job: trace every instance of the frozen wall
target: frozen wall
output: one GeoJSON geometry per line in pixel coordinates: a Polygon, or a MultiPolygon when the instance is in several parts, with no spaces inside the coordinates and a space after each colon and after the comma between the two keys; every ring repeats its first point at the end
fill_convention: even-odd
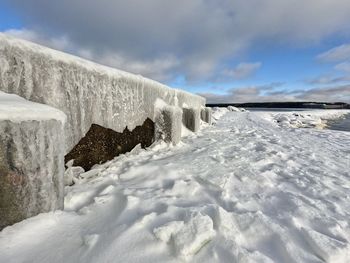
{"type": "Polygon", "coordinates": [[[15,95],[11,95],[0,92],[0,230],[4,227],[20,221],[24,219],[41,213],[63,208],[63,200],[64,146],[64,125],[66,117],[63,112],[45,105],[29,102],[15,95]]]}
{"type": "Polygon", "coordinates": [[[25,41],[17,39],[0,34],[0,90],[17,94],[31,101],[47,104],[61,110],[67,115],[66,134],[66,152],[70,151],[86,133],[93,123],[112,129],[118,132],[122,132],[126,126],[131,130],[149,118],[154,122],[156,117],[155,103],[158,97],[170,106],[192,108],[198,111],[205,105],[205,98],[182,91],[173,89],[154,81],[135,75],[99,65],[82,59],[25,41]]]}

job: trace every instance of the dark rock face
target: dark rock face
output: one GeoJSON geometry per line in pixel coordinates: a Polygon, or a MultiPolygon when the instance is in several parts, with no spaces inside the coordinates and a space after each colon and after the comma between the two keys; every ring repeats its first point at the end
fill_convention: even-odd
{"type": "Polygon", "coordinates": [[[93,124],[87,133],[71,151],[65,157],[65,162],[74,159],[74,166],[82,166],[86,171],[90,170],[93,165],[103,163],[110,160],[119,155],[131,151],[136,145],[141,144],[142,149],[149,146],[154,142],[155,130],[155,126],[153,121],[147,118],[142,126],[137,126],[133,131],[129,131],[127,127],[124,130],[122,134],[111,129],[105,128],[96,124],[93,124]]]}

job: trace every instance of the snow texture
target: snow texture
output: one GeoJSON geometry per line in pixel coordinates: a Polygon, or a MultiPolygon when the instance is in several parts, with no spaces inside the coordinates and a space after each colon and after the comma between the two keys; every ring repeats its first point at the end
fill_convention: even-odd
{"type": "Polygon", "coordinates": [[[0,229],[7,225],[15,223],[24,219],[41,213],[63,208],[64,189],[63,182],[64,165],[63,161],[64,151],[64,135],[63,131],[65,122],[65,116],[63,112],[48,106],[27,101],[15,95],[11,95],[0,92],[0,229]]]}
{"type": "Polygon", "coordinates": [[[141,124],[149,117],[154,122],[156,98],[160,98],[169,105],[182,108],[184,104],[192,108],[199,109],[205,104],[205,98],[182,91],[170,88],[157,82],[135,75],[99,65],[71,55],[49,49],[26,41],[13,38],[0,33],[0,90],[10,93],[14,93],[28,100],[49,105],[61,110],[67,115],[66,134],[66,152],[72,149],[85,134],[93,123],[122,133],[126,126],[130,130],[141,124]]]}
{"type": "MultiPolygon", "coordinates": [[[[290,114],[286,113],[246,112],[231,112],[226,109],[219,109],[212,112],[217,124],[204,128],[196,134],[190,134],[177,145],[169,148],[167,144],[158,142],[145,151],[137,147],[133,152],[121,155],[106,164],[94,166],[95,175],[80,176],[74,186],[65,188],[65,210],[42,214],[6,228],[0,234],[0,262],[52,262],[146,262],[209,262],[330,263],[348,263],[350,256],[350,176],[349,171],[350,133],[323,129],[283,127],[274,122],[274,114],[290,114]]],[[[322,118],[329,116],[329,111],[309,112],[322,118]]]]}

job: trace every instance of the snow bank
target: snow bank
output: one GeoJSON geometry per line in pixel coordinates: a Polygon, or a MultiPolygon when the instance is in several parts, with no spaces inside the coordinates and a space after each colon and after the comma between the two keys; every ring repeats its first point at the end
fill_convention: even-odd
{"type": "Polygon", "coordinates": [[[247,110],[243,108],[238,108],[233,106],[230,106],[226,107],[215,107],[211,108],[211,114],[210,112],[211,118],[212,118],[214,122],[216,122],[223,116],[229,112],[247,112],[247,110]]]}
{"type": "Polygon", "coordinates": [[[64,113],[49,106],[27,101],[15,95],[11,95],[0,92],[0,216],[0,229],[6,226],[20,221],[24,219],[41,213],[63,208],[63,179],[64,165],[63,161],[64,151],[64,133],[63,131],[66,117],[64,113]]]}
{"type": "Polygon", "coordinates": [[[226,114],[214,125],[200,131],[199,136],[189,136],[171,149],[164,143],[155,144],[145,151],[137,147],[134,152],[122,155],[107,163],[94,167],[94,171],[86,175],[80,174],[76,185],[65,188],[65,210],[42,214],[6,228],[0,234],[0,262],[72,263],[119,262],[171,263],[184,262],[214,263],[218,262],[329,263],[347,263],[350,256],[350,205],[349,198],[350,180],[348,159],[350,146],[349,133],[329,130],[305,129],[282,129],[268,120],[259,112],[238,113],[225,110],[226,114]]]}
{"type": "Polygon", "coordinates": [[[215,121],[213,122],[217,121],[223,116],[229,112],[230,111],[226,108],[220,107],[215,107],[213,108],[212,109],[212,119],[215,121]]]}
{"type": "Polygon", "coordinates": [[[135,75],[93,63],[80,58],[8,36],[0,33],[0,90],[10,93],[14,93],[28,100],[49,105],[61,110],[67,115],[66,134],[66,152],[72,149],[85,134],[93,123],[122,133],[126,126],[130,130],[141,124],[148,118],[155,121],[155,102],[158,97],[169,105],[182,108],[184,104],[191,108],[199,110],[205,105],[205,98],[182,91],[170,88],[157,82],[135,75]]]}
{"type": "Polygon", "coordinates": [[[350,114],[350,110],[302,110],[296,111],[291,110],[291,111],[276,112],[270,111],[257,112],[266,119],[282,127],[299,128],[317,128],[321,129],[327,126],[327,121],[337,119],[347,114],[350,114]]]}
{"type": "Polygon", "coordinates": [[[247,110],[246,109],[239,107],[229,106],[226,108],[230,111],[235,112],[246,112],[247,110]]]}

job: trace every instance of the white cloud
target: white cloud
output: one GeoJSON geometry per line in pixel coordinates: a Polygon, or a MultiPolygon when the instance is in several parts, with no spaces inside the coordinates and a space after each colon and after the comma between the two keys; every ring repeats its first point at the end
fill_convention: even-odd
{"type": "Polygon", "coordinates": [[[348,73],[350,73],[350,62],[342,62],[344,63],[337,64],[335,67],[336,70],[338,70],[348,73]]]}
{"type": "Polygon", "coordinates": [[[59,39],[69,39],[69,44],[62,43],[63,50],[81,54],[88,53],[99,62],[105,63],[108,54],[112,54],[114,61],[108,63],[124,66],[130,65],[139,73],[146,72],[148,77],[171,77],[182,73],[187,79],[206,80],[221,74],[225,61],[231,60],[254,43],[263,43],[270,46],[281,44],[294,45],[307,45],[315,43],[333,34],[347,34],[350,30],[350,0],[291,0],[287,1],[275,0],[219,0],[181,0],[175,1],[153,0],[142,1],[134,0],[107,0],[99,1],[71,0],[52,1],[42,0],[12,0],[8,2],[21,14],[21,18],[28,29],[35,32],[38,38],[50,42],[55,42],[59,39]],[[128,63],[122,63],[117,61],[128,61],[128,63]],[[165,63],[159,61],[166,59],[165,63]]]}
{"type": "Polygon", "coordinates": [[[260,62],[256,62],[254,63],[242,63],[238,64],[235,68],[230,70],[228,69],[224,70],[223,75],[228,77],[232,77],[234,79],[244,79],[249,77],[255,73],[262,65],[262,63],[260,62]]]}
{"type": "Polygon", "coordinates": [[[341,85],[343,86],[328,87],[320,88],[316,88],[309,90],[307,90],[296,96],[296,99],[299,99],[311,101],[330,102],[345,102],[350,103],[350,85],[341,85]]]}
{"type": "Polygon", "coordinates": [[[335,86],[310,89],[308,90],[296,90],[292,91],[282,90],[270,90],[270,84],[265,86],[257,86],[237,88],[229,90],[226,94],[221,95],[210,93],[205,93],[199,94],[207,98],[207,103],[236,103],[259,102],[272,102],[295,101],[306,101],[329,102],[345,102],[350,103],[350,85],[335,86]]]}
{"type": "Polygon", "coordinates": [[[327,75],[323,75],[313,78],[307,79],[304,81],[308,84],[315,85],[323,85],[334,84],[345,83],[350,82],[350,76],[345,75],[341,76],[335,76],[332,74],[325,74],[327,75]]]}
{"type": "Polygon", "coordinates": [[[3,32],[6,34],[47,46],[54,49],[63,50],[102,64],[124,70],[129,72],[146,76],[151,76],[156,79],[161,81],[165,81],[171,79],[172,70],[179,65],[178,59],[170,55],[165,55],[156,59],[151,60],[151,59],[143,61],[129,58],[123,54],[121,54],[110,52],[104,52],[98,55],[91,50],[87,49],[81,48],[71,41],[68,37],[50,38],[46,38],[34,31],[24,29],[22,30],[10,30],[3,32]]]}
{"type": "Polygon", "coordinates": [[[69,40],[66,36],[54,37],[48,37],[37,32],[32,30],[26,29],[11,29],[4,32],[4,33],[12,36],[30,41],[43,45],[59,50],[63,50],[67,51],[71,48],[71,44],[69,40]]]}
{"type": "Polygon", "coordinates": [[[318,55],[317,58],[322,61],[327,62],[337,62],[346,60],[350,59],[350,44],[343,44],[345,45],[338,46],[331,49],[323,53],[318,55]]]}

